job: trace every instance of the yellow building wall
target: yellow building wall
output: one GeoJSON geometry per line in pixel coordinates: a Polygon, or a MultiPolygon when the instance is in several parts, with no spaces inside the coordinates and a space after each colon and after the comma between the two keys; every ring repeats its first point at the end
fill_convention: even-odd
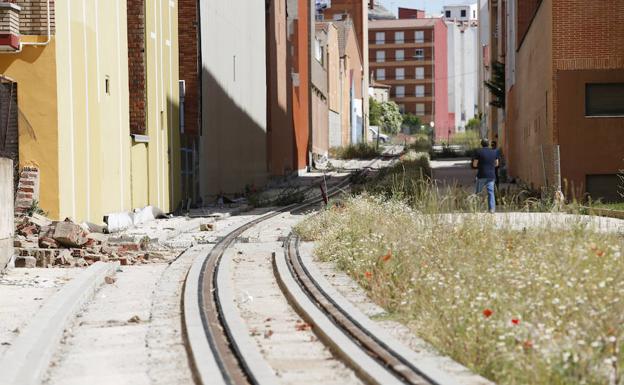
{"type": "Polygon", "coordinates": [[[68,0],[56,1],[56,18],[58,98],[58,132],[60,217],[68,216],[80,220],[86,220],[101,223],[104,215],[131,209],[130,139],[129,131],[126,0],[88,1],[75,2],[68,0]]]}
{"type": "MultiPolygon", "coordinates": [[[[19,149],[20,166],[29,165],[37,165],[40,170],[40,182],[41,186],[39,202],[40,207],[52,217],[58,217],[59,213],[58,152],[57,110],[56,77],[56,41],[53,37],[49,44],[45,46],[24,46],[22,53],[0,53],[0,74],[9,77],[18,83],[18,109],[19,149]]],[[[45,37],[27,36],[21,36],[23,42],[45,41],[45,37]]]]}
{"type": "Polygon", "coordinates": [[[145,22],[146,34],[146,41],[145,57],[147,68],[146,72],[147,94],[147,134],[149,138],[149,144],[147,148],[147,157],[149,164],[149,178],[148,194],[150,203],[156,205],[166,211],[175,208],[181,198],[179,123],[179,93],[178,46],[177,1],[146,2],[145,22]]]}
{"type": "MultiPolygon", "coordinates": [[[[38,165],[41,173],[40,206],[54,219],[70,217],[80,221],[102,222],[104,215],[152,204],[168,212],[181,196],[179,156],[169,156],[179,153],[179,114],[177,18],[177,1],[146,2],[147,120],[149,143],[133,143],[129,129],[129,107],[126,0],[100,0],[86,1],[56,0],[56,35],[46,47],[25,46],[23,52],[16,54],[0,53],[0,73],[18,82],[20,164],[38,165]]],[[[45,37],[22,36],[22,41],[44,41],[45,37]]]]}

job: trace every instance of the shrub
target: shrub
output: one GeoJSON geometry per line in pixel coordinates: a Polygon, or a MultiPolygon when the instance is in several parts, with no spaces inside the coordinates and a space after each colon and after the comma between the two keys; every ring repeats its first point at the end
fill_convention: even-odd
{"type": "Polygon", "coordinates": [[[371,159],[380,156],[381,152],[376,146],[376,145],[363,142],[355,144],[351,144],[345,147],[337,147],[330,149],[330,153],[331,157],[338,159],[371,159]]]}

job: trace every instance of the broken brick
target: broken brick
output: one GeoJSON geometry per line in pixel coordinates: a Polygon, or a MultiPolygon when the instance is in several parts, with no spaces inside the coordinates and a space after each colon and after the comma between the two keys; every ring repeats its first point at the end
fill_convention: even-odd
{"type": "Polygon", "coordinates": [[[21,257],[23,256],[19,256],[15,258],[15,267],[18,268],[32,268],[36,267],[36,258],[35,258],[31,256],[27,256],[21,257]]]}
{"type": "Polygon", "coordinates": [[[57,222],[55,227],[54,234],[53,238],[63,245],[70,247],[79,247],[85,244],[87,240],[84,234],[84,230],[78,225],[74,223],[67,221],[57,222]]]}

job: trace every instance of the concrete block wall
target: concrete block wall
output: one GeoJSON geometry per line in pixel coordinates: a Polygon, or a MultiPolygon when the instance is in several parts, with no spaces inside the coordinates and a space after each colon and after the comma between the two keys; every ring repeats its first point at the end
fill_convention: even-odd
{"type": "Polygon", "coordinates": [[[13,163],[11,159],[4,158],[0,158],[0,271],[4,270],[7,263],[13,254],[14,217],[13,206],[13,163]]]}

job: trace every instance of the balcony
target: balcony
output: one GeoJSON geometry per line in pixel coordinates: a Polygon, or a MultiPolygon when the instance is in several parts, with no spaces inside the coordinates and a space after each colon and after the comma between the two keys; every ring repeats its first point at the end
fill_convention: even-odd
{"type": "Polygon", "coordinates": [[[20,49],[20,33],[19,29],[20,23],[20,14],[21,8],[16,4],[8,2],[0,2],[0,51],[14,51],[20,49]]]}

